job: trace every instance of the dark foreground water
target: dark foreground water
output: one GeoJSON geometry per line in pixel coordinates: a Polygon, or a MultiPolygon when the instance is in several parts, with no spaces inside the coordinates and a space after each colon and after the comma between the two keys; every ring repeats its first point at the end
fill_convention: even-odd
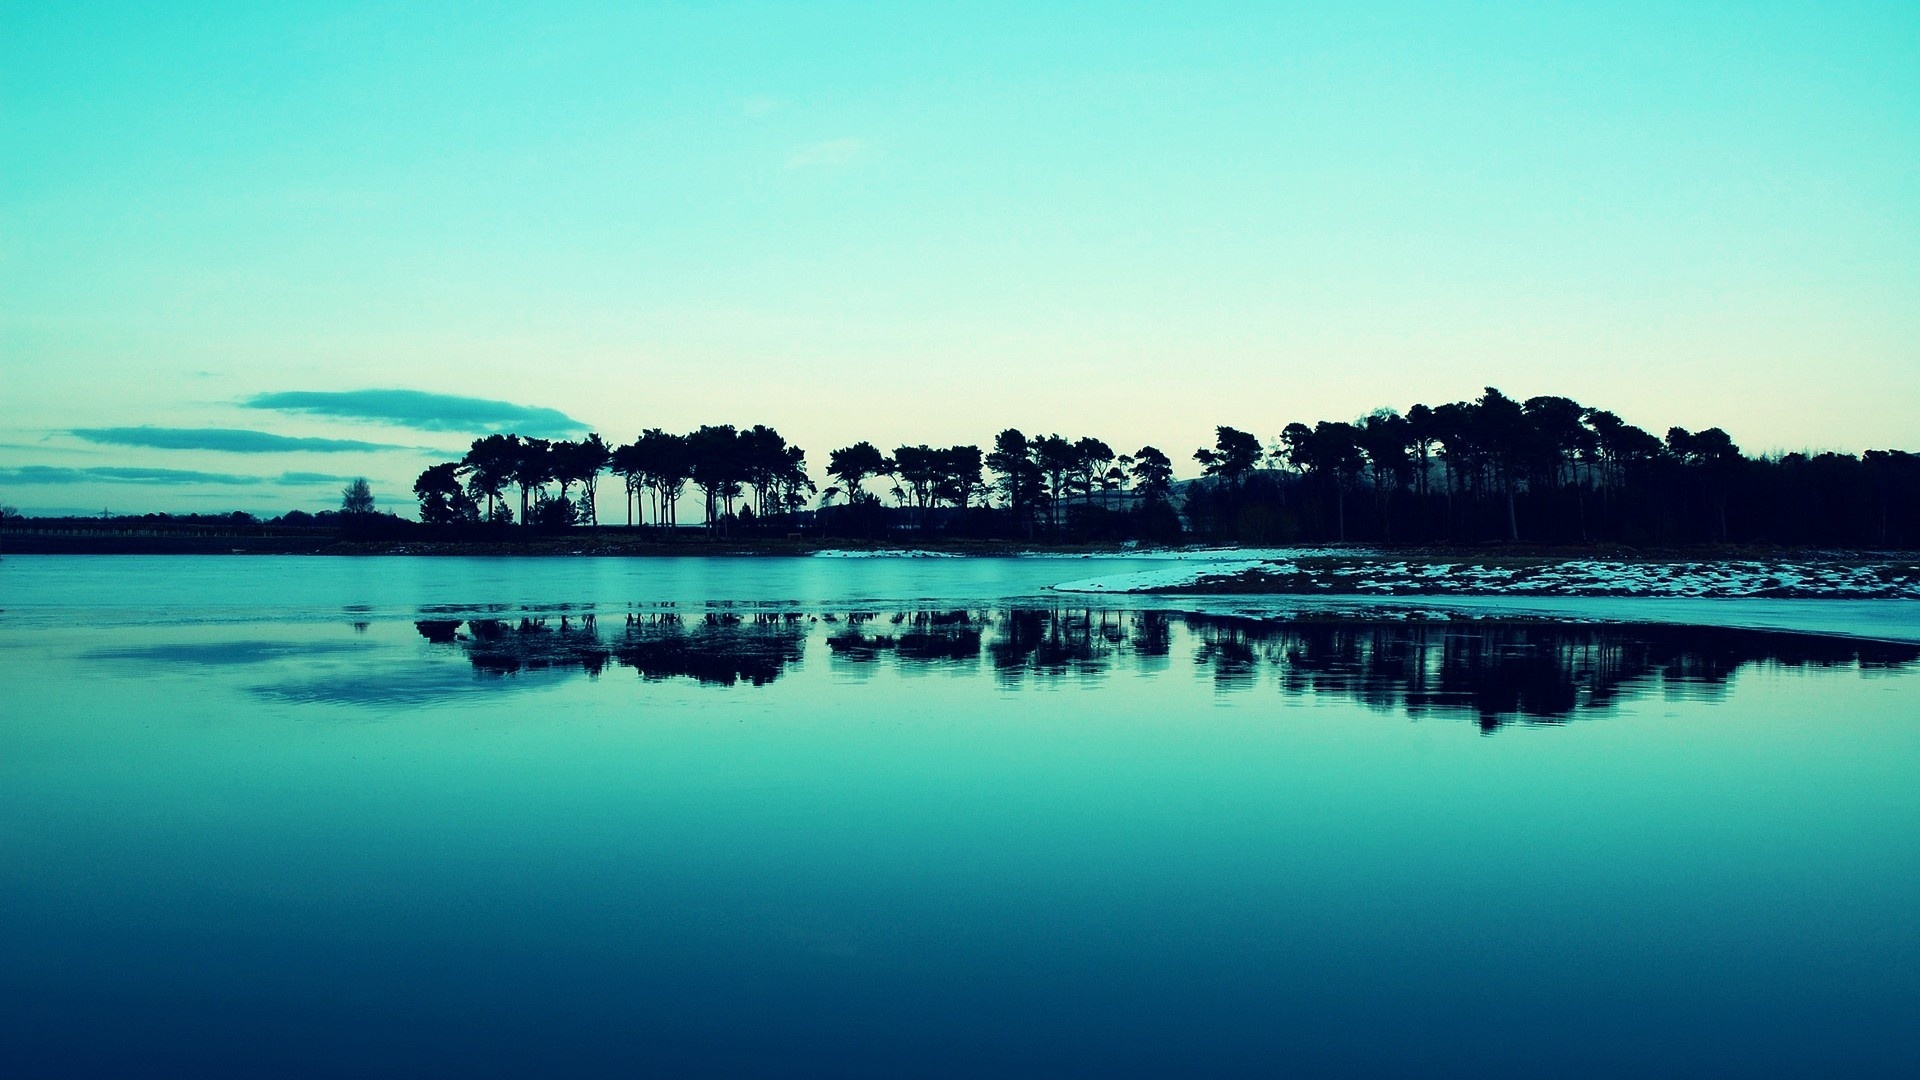
{"type": "Polygon", "coordinates": [[[297,580],[237,621],[238,599],[95,618],[39,602],[0,616],[0,1073],[10,1076],[1012,1076],[1043,1075],[1906,1076],[1920,1049],[1920,647],[1722,629],[1485,623],[1288,622],[1019,600],[764,605],[291,602],[319,585],[297,580]]]}

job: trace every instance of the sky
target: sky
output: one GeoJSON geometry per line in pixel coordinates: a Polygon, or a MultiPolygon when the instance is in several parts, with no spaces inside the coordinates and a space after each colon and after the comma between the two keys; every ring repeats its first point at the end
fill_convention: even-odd
{"type": "Polygon", "coordinates": [[[489,429],[630,439],[644,428],[767,423],[807,450],[817,476],[835,446],[982,443],[1007,426],[1165,448],[1183,476],[1220,423],[1272,438],[1287,424],[1504,392],[1566,395],[1650,428],[1722,426],[1748,452],[1920,446],[1920,4],[648,3],[181,3],[0,3],[0,501],[30,513],[325,509],[349,477],[368,476],[383,509],[408,510],[413,476],[489,429]]]}

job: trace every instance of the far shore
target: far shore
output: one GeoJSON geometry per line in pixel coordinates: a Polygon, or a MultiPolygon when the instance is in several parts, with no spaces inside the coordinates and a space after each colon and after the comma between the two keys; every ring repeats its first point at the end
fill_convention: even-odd
{"type": "Polygon", "coordinates": [[[696,557],[810,556],[824,552],[921,553],[957,556],[1002,557],[1033,554],[1096,555],[1142,550],[1117,543],[1057,543],[993,540],[897,538],[885,541],[823,537],[729,537],[718,535],[661,535],[613,528],[586,529],[457,539],[272,533],[268,534],[0,529],[0,554],[121,555],[151,554],[478,557],[696,557]]]}
{"type": "MultiPolygon", "coordinates": [[[[1194,556],[1259,558],[1279,550],[1310,565],[1326,559],[1329,565],[1378,560],[1418,563],[1470,563],[1481,566],[1537,567],[1574,559],[1649,562],[1811,559],[1830,564],[1920,564],[1920,553],[1749,545],[1536,544],[1497,542],[1395,546],[1338,544],[1288,545],[1233,545],[1198,540],[1177,544],[918,537],[910,534],[878,539],[794,535],[730,537],[688,529],[670,535],[609,525],[571,530],[452,538],[408,536],[358,536],[331,531],[224,531],[102,526],[98,528],[47,528],[13,523],[0,528],[0,555],[260,555],[482,557],[695,557],[813,556],[828,553],[999,557],[1194,556]]],[[[1265,582],[1254,576],[1212,583],[1209,592],[1315,591],[1317,584],[1265,582]]]]}

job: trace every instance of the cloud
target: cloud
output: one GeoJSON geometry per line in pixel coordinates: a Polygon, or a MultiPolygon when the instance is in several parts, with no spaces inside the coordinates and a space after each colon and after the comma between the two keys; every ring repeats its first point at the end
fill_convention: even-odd
{"type": "Polygon", "coordinates": [[[260,477],[233,474],[159,468],[117,467],[94,467],[80,468],[45,466],[25,466],[0,469],[0,483],[39,485],[56,485],[103,482],[145,484],[201,484],[248,485],[260,483],[260,477]]]}
{"type": "Polygon", "coordinates": [[[797,149],[787,160],[786,169],[845,166],[865,152],[865,140],[855,137],[843,137],[812,144],[797,149]]]}
{"type": "Polygon", "coordinates": [[[332,474],[309,472],[290,471],[273,478],[269,482],[282,486],[327,485],[345,484],[357,478],[356,477],[332,474]]]}
{"type": "Polygon", "coordinates": [[[259,394],[241,403],[248,407],[381,422],[431,431],[512,431],[538,437],[564,437],[586,432],[588,426],[554,409],[479,398],[402,389],[365,389],[334,392],[296,391],[259,394]]]}
{"type": "Polygon", "coordinates": [[[301,472],[285,472],[275,476],[268,476],[143,467],[90,467],[22,466],[0,468],[0,484],[45,486],[91,483],[117,483],[162,486],[197,485],[254,486],[267,484],[291,486],[344,483],[352,478],[328,474],[301,472]]]}
{"type": "Polygon", "coordinates": [[[240,453],[313,452],[351,452],[414,449],[410,447],[356,440],[284,436],[255,430],[214,428],[177,428],[141,426],[73,429],[69,433],[86,441],[101,444],[184,450],[209,450],[240,453]]]}

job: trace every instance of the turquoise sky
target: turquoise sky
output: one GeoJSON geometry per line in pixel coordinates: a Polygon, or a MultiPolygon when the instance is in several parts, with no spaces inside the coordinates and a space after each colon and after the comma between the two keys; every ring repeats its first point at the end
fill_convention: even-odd
{"type": "Polygon", "coordinates": [[[1564,393],[1653,429],[1720,424],[1747,450],[1920,445],[1920,4],[1307,5],[1253,4],[0,4],[0,501],[33,510],[261,509],[338,504],[338,477],[365,474],[395,508],[433,449],[458,450],[475,431],[430,417],[361,419],[246,405],[260,394],[400,388],[555,410],[623,441],[648,426],[768,422],[808,449],[816,470],[834,445],[985,442],[1003,426],[1161,445],[1182,465],[1221,422],[1271,436],[1287,423],[1469,397],[1490,383],[1515,396],[1564,393]],[[135,427],[256,432],[349,445],[184,438],[113,434],[135,427]]]}

